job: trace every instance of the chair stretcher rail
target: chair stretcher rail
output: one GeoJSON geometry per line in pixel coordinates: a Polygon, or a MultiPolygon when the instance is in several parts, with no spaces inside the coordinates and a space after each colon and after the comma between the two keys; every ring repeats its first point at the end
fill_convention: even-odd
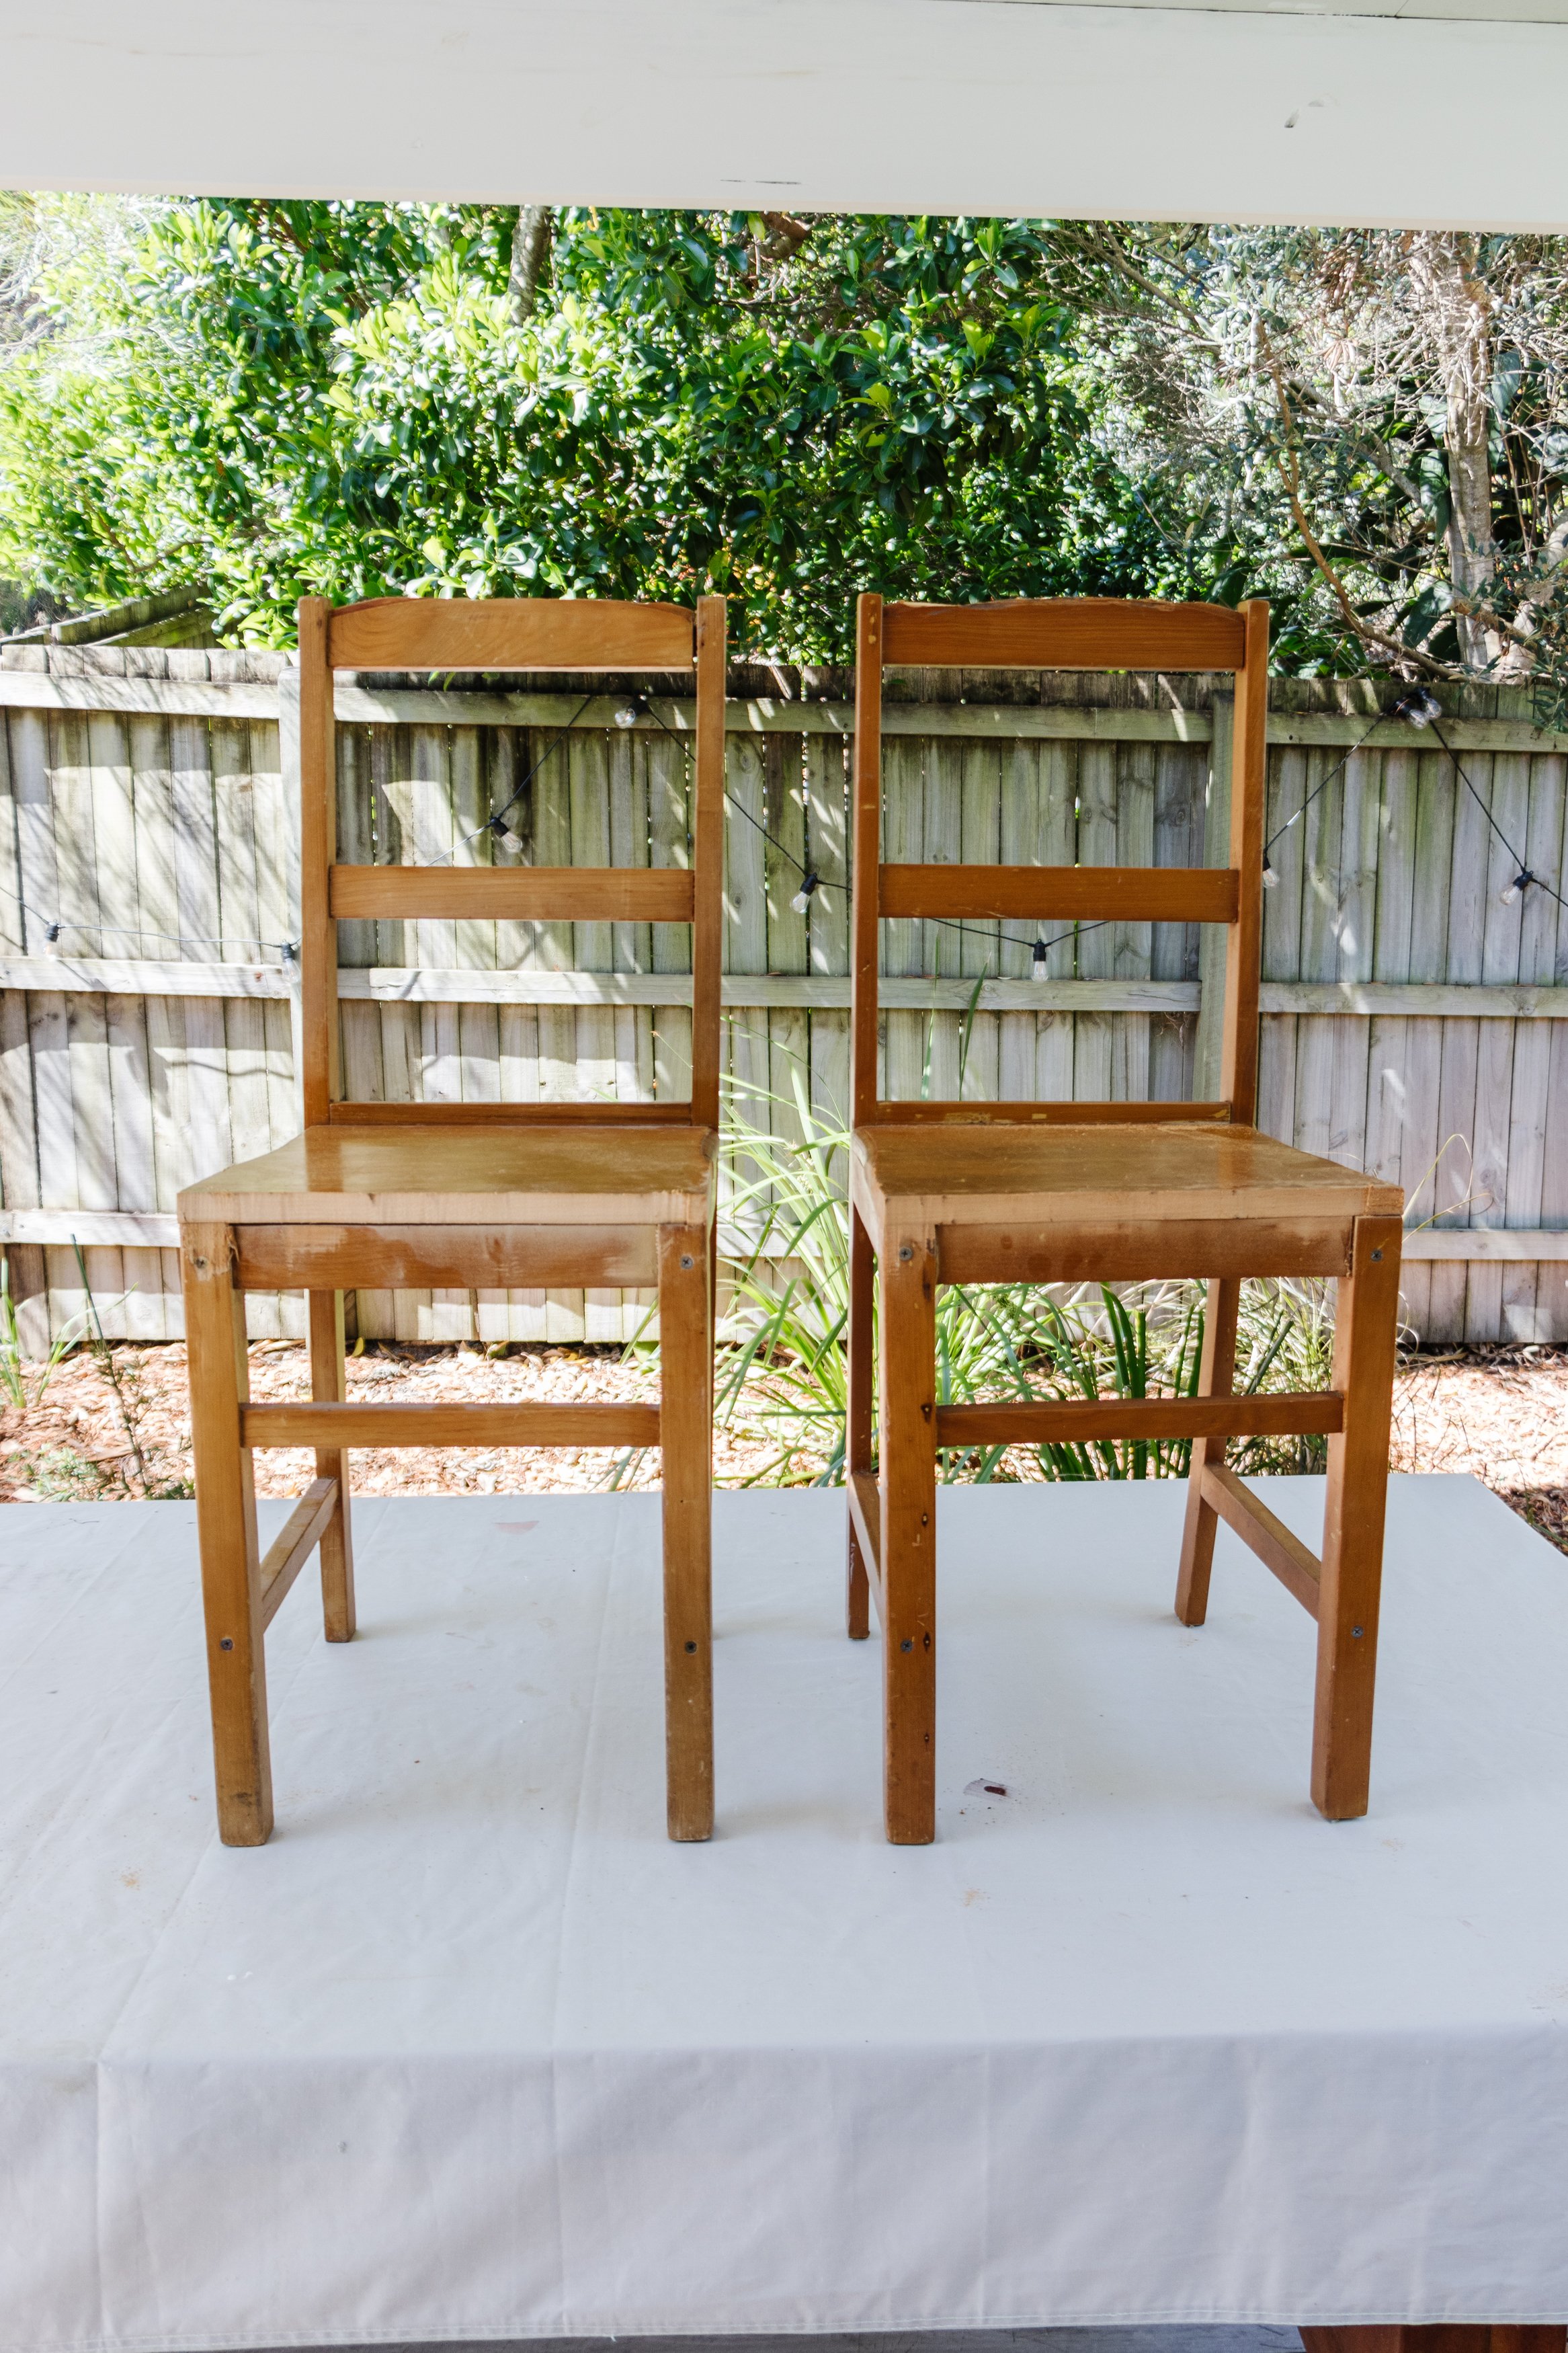
{"type": "Polygon", "coordinates": [[[1337,1391],[1200,1398],[1004,1402],[938,1407],[936,1440],[941,1447],[1227,1436],[1243,1437],[1338,1433],[1343,1426],[1343,1397],[1337,1391]]]}
{"type": "Polygon", "coordinates": [[[877,1479],[870,1472],[849,1472],[847,1483],[849,1508],[870,1589],[877,1605],[879,1620],[885,1616],[880,1553],[880,1496],[877,1479]]]}
{"type": "Polygon", "coordinates": [[[261,1620],[264,1629],[269,1625],[318,1542],[337,1504],[339,1490],[337,1479],[325,1477],[315,1480],[302,1495],[279,1535],[262,1559],[259,1575],[261,1620]]]}
{"type": "Polygon", "coordinates": [[[1318,1616],[1321,1564],[1318,1557],[1227,1468],[1208,1463],[1203,1471],[1203,1497],[1314,1619],[1318,1616]]]}
{"type": "Polygon", "coordinates": [[[660,1444],[660,1410],[656,1404],[376,1404],[298,1403],[249,1404],[241,1409],[241,1443],[247,1447],[561,1446],[652,1447],[660,1444]]]}

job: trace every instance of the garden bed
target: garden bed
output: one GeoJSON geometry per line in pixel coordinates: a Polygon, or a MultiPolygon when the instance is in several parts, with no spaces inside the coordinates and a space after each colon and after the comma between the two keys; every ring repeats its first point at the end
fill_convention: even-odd
{"type": "MultiPolygon", "coordinates": [[[[170,1343],[79,1351],[54,1369],[40,1400],[0,1415],[0,1501],[54,1501],[189,1494],[191,1477],[184,1347],[170,1343]]],[[[1474,1473],[1561,1548],[1568,1552],[1568,1350],[1494,1347],[1411,1354],[1398,1375],[1392,1462],[1397,1470],[1474,1473]]],[[[615,1347],[516,1346],[494,1356],[474,1347],[378,1345],[349,1359],[349,1397],[372,1401],[601,1401],[650,1395],[655,1369],[615,1347]]],[[[364,1494],[522,1492],[658,1485],[658,1454],[620,1459],[600,1450],[354,1450],[353,1487],[364,1494]]],[[[824,1459],[801,1447],[782,1457],[764,1376],[752,1375],[715,1440],[719,1483],[806,1482],[823,1475],[824,1459]]],[[[260,1400],[308,1394],[305,1350],[295,1343],[260,1342],[250,1348],[252,1395],[260,1400]]],[[[258,1492],[273,1496],[299,1493],[314,1473],[307,1453],[279,1451],[256,1456],[258,1492]]],[[[1039,1477],[1031,1456],[1012,1453],[1000,1476],[1039,1477]]],[[[36,1393],[41,1367],[22,1376],[36,1393]]]]}

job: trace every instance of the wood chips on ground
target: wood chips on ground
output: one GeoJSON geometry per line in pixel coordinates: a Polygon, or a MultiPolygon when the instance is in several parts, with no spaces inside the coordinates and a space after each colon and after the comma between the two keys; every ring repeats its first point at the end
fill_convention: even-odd
{"type": "MultiPolygon", "coordinates": [[[[189,1494],[192,1481],[185,1353],[179,1343],[114,1346],[112,1384],[100,1356],[82,1351],[57,1367],[40,1401],[0,1410],[0,1502],[189,1494]]],[[[1552,1541],[1568,1551],[1568,1350],[1493,1347],[1412,1356],[1402,1370],[1396,1389],[1393,1463],[1397,1470],[1473,1472],[1552,1541]]],[[[615,1347],[519,1346],[494,1357],[473,1346],[418,1347],[377,1343],[348,1362],[351,1400],[536,1402],[626,1401],[652,1395],[654,1375],[615,1347]]],[[[528,1493],[658,1485],[658,1452],[628,1459],[602,1449],[354,1449],[353,1488],[359,1493],[528,1493]]],[[[715,1468],[720,1484],[736,1485],[767,1473],[779,1456],[779,1443],[744,1409],[734,1426],[716,1432],[715,1468]]],[[[295,1342],[259,1342],[250,1347],[251,1395],[259,1401],[308,1396],[306,1352],[295,1342]]],[[[313,1458],[301,1449],[257,1453],[257,1491],[267,1497],[299,1494],[313,1475],[313,1458]]],[[[809,1480],[821,1466],[797,1455],[794,1473],[809,1480]]],[[[25,1378],[36,1393],[40,1370],[28,1367],[25,1378]]]]}

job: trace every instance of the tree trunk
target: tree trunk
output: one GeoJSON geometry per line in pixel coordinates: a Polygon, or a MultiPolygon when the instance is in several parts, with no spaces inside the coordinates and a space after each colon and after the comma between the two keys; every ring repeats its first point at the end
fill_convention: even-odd
{"type": "MultiPolygon", "coordinates": [[[[1447,416],[1445,435],[1451,506],[1447,534],[1452,586],[1461,596],[1484,599],[1495,569],[1489,447],[1493,361],[1489,292],[1478,271],[1475,238],[1459,232],[1426,233],[1411,240],[1411,279],[1422,299],[1445,390],[1447,416]]],[[[1501,640],[1472,617],[1455,616],[1465,665],[1478,670],[1489,667],[1501,652],[1501,640]]]]}
{"type": "Polygon", "coordinates": [[[509,301],[513,323],[521,326],[535,308],[539,285],[550,255],[552,238],[553,210],[549,206],[527,206],[520,208],[514,237],[509,281],[509,301]]]}

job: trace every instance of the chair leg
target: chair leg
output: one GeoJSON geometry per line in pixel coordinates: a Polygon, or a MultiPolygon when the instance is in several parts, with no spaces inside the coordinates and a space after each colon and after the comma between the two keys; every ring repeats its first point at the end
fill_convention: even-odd
{"type": "MultiPolygon", "coordinates": [[[[1216,1513],[1203,1496],[1203,1472],[1208,1462],[1223,1463],[1226,1440],[1219,1437],[1193,1440],[1175,1609],[1179,1620],[1189,1626],[1202,1626],[1205,1618],[1217,1522],[1216,1513]]],[[[1208,1283],[1198,1393],[1205,1397],[1230,1394],[1233,1385],[1240,1292],[1240,1278],[1226,1277],[1208,1283]]]]}
{"type": "MultiPolygon", "coordinates": [[[[847,1363],[847,1383],[846,1444],[846,1477],[872,1470],[873,1393],[873,1293],[876,1260],[869,1234],[852,1203],[849,1209],[849,1289],[847,1363]]],[[[851,1516],[847,1532],[847,1631],[850,1640],[866,1640],[869,1630],[869,1582],[851,1516]]]]}
{"type": "MultiPolygon", "coordinates": [[[[347,1642],[354,1635],[356,1620],[349,1489],[349,1456],[343,1450],[317,1449],[315,1475],[335,1479],[339,1492],[333,1513],[319,1541],[325,1639],[330,1641],[347,1642]]],[[[343,1301],[342,1293],[310,1293],[308,1302],[312,1398],[321,1402],[343,1402],[346,1398],[343,1301]]]]}
{"type": "Polygon", "coordinates": [[[251,1453],[240,1444],[240,1414],[248,1388],[243,1297],[233,1285],[233,1232],[227,1226],[191,1224],[182,1228],[181,1254],[190,1384],[193,1446],[220,1838],[228,1845],[253,1846],[266,1842],[273,1821],[263,1638],[259,1607],[259,1555],[251,1453]]]}
{"type": "Polygon", "coordinates": [[[885,1824],[888,1840],[900,1844],[930,1843],[935,1837],[935,1682],[936,1526],[935,1322],[938,1262],[934,1229],[887,1235],[882,1260],[880,1480],[885,1710],[885,1824]]]}
{"type": "Polygon", "coordinates": [[[1397,1343],[1401,1224],[1398,1219],[1364,1218],[1356,1221],[1350,1275],[1339,1280],[1333,1377],[1345,1400],[1343,1430],[1330,1439],[1318,1622],[1318,1661],[1311,1780],[1312,1801],[1329,1820],[1353,1819],[1367,1811],[1393,1384],[1397,1343]]]}
{"type": "Polygon", "coordinates": [[[660,1439],[662,1450],[667,1735],[667,1813],[668,1836],[677,1841],[702,1841],[711,1836],[714,1818],[712,1713],[710,1545],[712,1456],[712,1363],[709,1238],[702,1227],[665,1226],[659,1229],[660,1439]]]}

